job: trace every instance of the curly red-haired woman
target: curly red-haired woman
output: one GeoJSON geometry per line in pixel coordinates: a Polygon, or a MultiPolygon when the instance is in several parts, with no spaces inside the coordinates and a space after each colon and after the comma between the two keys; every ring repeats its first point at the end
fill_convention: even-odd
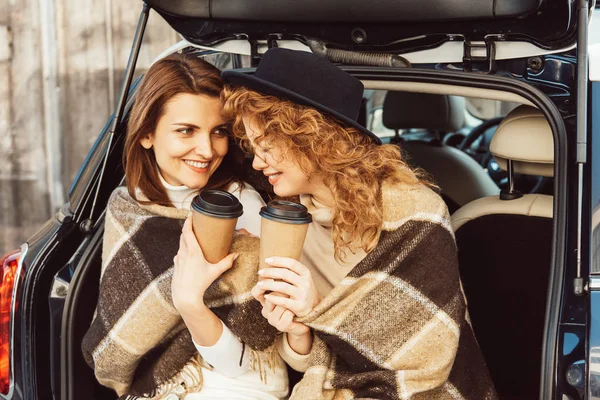
{"type": "Polygon", "coordinates": [[[407,166],[397,146],[381,144],[377,137],[356,122],[363,91],[362,83],[325,60],[310,53],[272,48],[264,55],[254,76],[227,70],[221,75],[228,85],[222,94],[226,115],[234,120],[234,132],[254,153],[253,168],[264,172],[278,196],[297,196],[313,215],[300,261],[279,257],[267,259],[268,267],[258,272],[263,279],[253,288],[253,295],[263,304],[263,314],[273,326],[284,332],[279,348],[284,359],[293,367],[306,373],[292,393],[292,399],[346,399],[357,398],[418,399],[493,399],[497,397],[469,322],[465,300],[461,289],[454,238],[446,206],[430,184],[407,166]]]}

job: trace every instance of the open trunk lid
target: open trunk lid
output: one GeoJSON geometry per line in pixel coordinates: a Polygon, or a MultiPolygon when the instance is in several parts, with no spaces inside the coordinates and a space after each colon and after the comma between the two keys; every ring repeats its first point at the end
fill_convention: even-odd
{"type": "Polygon", "coordinates": [[[381,0],[375,3],[359,0],[143,0],[158,12],[184,39],[197,46],[219,48],[225,42],[243,38],[247,42],[245,47],[238,46],[234,52],[251,54],[251,43],[272,40],[284,41],[289,40],[299,41],[307,45],[310,40],[315,40],[332,49],[401,54],[414,62],[462,62],[466,42],[468,53],[472,50],[471,43],[485,43],[495,43],[494,55],[496,59],[518,58],[565,51],[575,46],[577,34],[576,2],[571,0],[381,0]]]}

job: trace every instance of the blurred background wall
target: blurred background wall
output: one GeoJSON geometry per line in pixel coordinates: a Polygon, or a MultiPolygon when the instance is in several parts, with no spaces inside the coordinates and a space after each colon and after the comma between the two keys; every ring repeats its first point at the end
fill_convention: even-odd
{"type": "MultiPolygon", "coordinates": [[[[0,0],[0,255],[16,248],[30,236],[65,203],[70,185],[89,150],[115,107],[142,5],[142,0],[0,0]]],[[[178,41],[177,35],[159,15],[151,12],[136,71],[136,76],[144,72],[155,58],[165,49],[178,41]]]]}

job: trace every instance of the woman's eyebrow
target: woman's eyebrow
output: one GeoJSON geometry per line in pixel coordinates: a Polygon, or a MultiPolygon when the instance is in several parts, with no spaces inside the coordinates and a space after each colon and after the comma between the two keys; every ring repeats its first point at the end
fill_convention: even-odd
{"type": "Polygon", "coordinates": [[[197,129],[201,128],[197,126],[197,125],[185,122],[176,122],[171,125],[176,126],[183,126],[197,129]]]}

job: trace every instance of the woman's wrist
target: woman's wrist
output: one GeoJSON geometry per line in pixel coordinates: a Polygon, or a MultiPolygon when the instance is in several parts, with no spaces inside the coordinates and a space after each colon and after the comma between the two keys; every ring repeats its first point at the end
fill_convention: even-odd
{"type": "Polygon", "coordinates": [[[180,307],[178,310],[184,320],[187,319],[203,319],[211,317],[212,311],[206,306],[204,302],[198,304],[189,304],[183,307],[180,307]]]}
{"type": "Polygon", "coordinates": [[[212,346],[216,344],[221,337],[223,330],[223,323],[207,306],[203,305],[198,307],[187,309],[183,312],[180,312],[184,322],[188,329],[195,343],[201,346],[212,346]]]}
{"type": "Polygon", "coordinates": [[[313,336],[312,332],[309,328],[305,333],[297,334],[287,333],[287,340],[289,345],[292,350],[298,354],[303,355],[309,354],[312,347],[313,340],[313,336]]]}

